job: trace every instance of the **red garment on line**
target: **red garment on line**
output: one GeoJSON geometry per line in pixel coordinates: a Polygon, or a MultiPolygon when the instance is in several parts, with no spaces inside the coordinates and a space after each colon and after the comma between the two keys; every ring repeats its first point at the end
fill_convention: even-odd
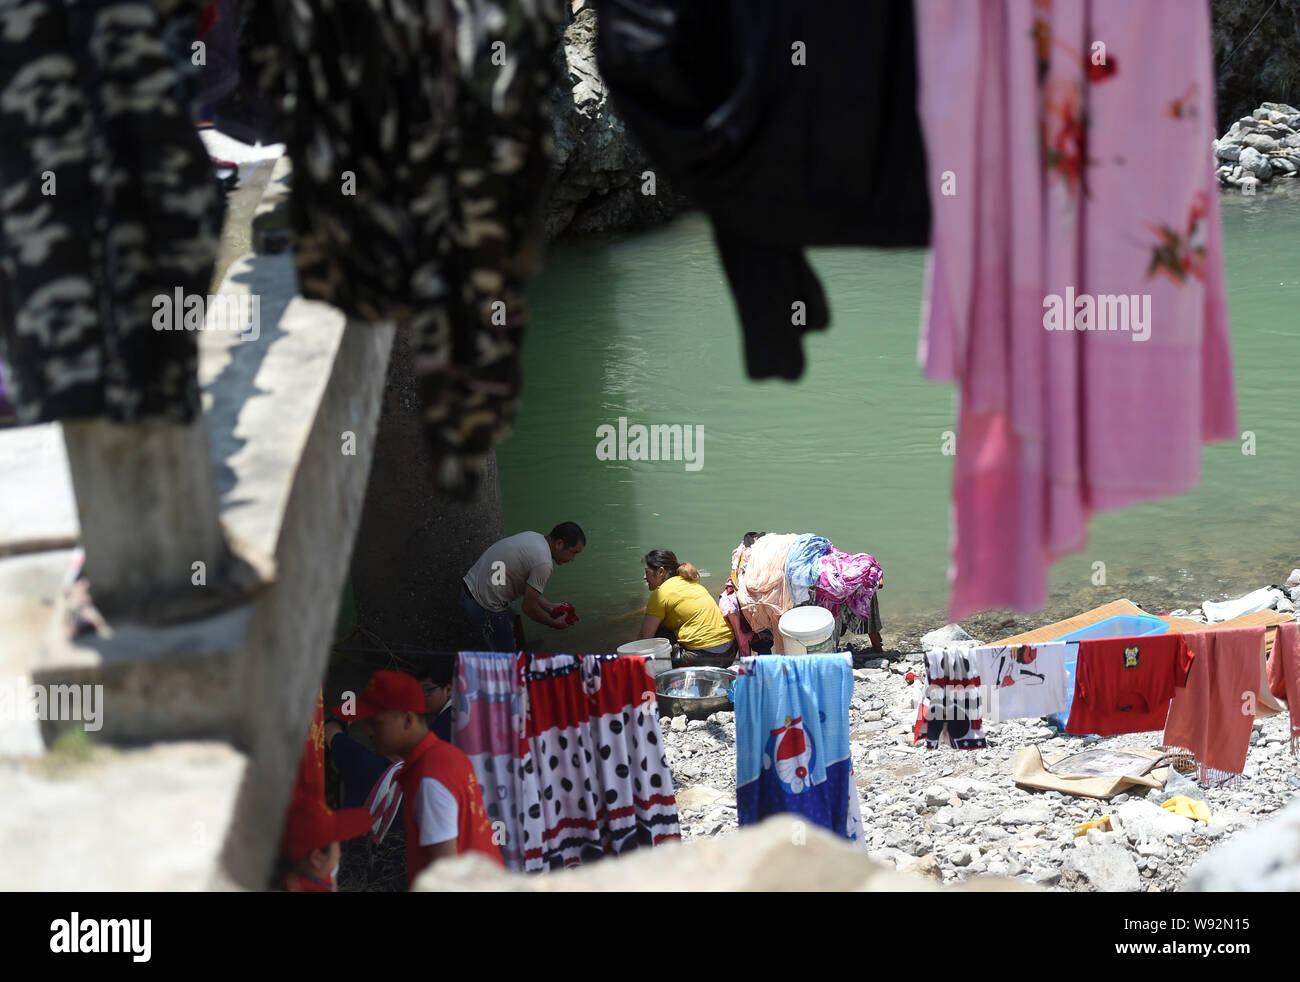
{"type": "Polygon", "coordinates": [[[1182,633],[1153,636],[1081,641],[1078,650],[1074,699],[1066,730],[1070,734],[1096,734],[1105,736],[1164,729],[1175,687],[1184,687],[1194,657],[1182,633]],[[1127,651],[1136,650],[1136,664],[1126,668],[1127,651]]]}
{"type": "Polygon", "coordinates": [[[1255,716],[1253,705],[1259,683],[1259,664],[1265,640],[1265,627],[1261,626],[1189,632],[1185,637],[1194,659],[1185,688],[1176,692],[1168,716],[1163,741],[1168,746],[1187,748],[1195,754],[1203,783],[1218,783],[1230,775],[1243,773],[1255,716]]]}

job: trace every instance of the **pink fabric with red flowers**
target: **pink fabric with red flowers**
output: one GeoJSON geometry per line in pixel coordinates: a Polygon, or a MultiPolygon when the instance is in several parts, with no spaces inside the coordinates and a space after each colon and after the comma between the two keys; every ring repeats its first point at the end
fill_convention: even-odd
{"type": "Polygon", "coordinates": [[[1176,0],[916,0],[922,115],[935,216],[919,358],[929,379],[958,381],[961,392],[955,465],[950,620],[992,607],[1039,608],[1045,603],[1048,564],[1085,546],[1090,514],[1186,491],[1198,482],[1201,443],[1237,436],[1223,281],[1219,215],[1209,147],[1214,136],[1214,84],[1208,6],[1176,0]],[[1054,329],[1097,326],[1104,310],[1109,330],[1054,329]]]}

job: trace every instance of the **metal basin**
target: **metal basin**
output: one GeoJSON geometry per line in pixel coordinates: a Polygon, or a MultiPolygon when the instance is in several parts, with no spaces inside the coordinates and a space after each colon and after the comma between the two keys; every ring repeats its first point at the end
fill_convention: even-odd
{"type": "Polygon", "coordinates": [[[668,670],[655,678],[660,716],[685,715],[689,718],[704,718],[717,711],[733,709],[728,693],[737,678],[737,673],[731,669],[708,667],[690,667],[668,670]]]}

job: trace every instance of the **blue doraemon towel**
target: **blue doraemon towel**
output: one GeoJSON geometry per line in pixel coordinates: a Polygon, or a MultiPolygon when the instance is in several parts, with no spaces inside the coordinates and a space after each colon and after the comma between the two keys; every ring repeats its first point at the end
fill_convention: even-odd
{"type": "Polygon", "coordinates": [[[842,653],[793,656],[760,656],[743,658],[735,690],[738,824],[744,826],[776,813],[794,813],[853,841],[861,839],[862,822],[850,755],[849,712],[853,688],[851,655],[842,653]]]}

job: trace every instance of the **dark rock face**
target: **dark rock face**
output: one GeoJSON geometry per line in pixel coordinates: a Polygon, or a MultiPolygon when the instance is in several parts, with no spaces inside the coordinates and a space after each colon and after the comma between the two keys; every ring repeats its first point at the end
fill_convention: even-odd
{"type": "Polygon", "coordinates": [[[555,141],[554,182],[546,214],[546,236],[552,240],[566,233],[587,233],[637,229],[660,224],[685,205],[660,173],[654,173],[654,194],[643,193],[652,164],[628,134],[609,101],[606,86],[597,69],[595,53],[596,11],[586,0],[574,0],[575,11],[557,49],[557,82],[552,98],[555,141]]]}
{"type": "Polygon", "coordinates": [[[1296,104],[1300,96],[1300,5],[1283,0],[1212,0],[1214,59],[1217,77],[1217,132],[1224,132],[1235,119],[1250,115],[1255,108],[1268,101],[1296,104]]]}

